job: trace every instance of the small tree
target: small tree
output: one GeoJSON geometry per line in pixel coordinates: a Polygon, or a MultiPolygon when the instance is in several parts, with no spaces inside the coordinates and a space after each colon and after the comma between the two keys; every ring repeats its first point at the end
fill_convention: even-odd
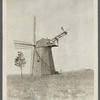
{"type": "Polygon", "coordinates": [[[26,63],[24,56],[24,54],[20,51],[18,51],[18,55],[15,59],[15,65],[19,67],[20,67],[21,71],[21,77],[22,75],[22,69],[26,63]]]}

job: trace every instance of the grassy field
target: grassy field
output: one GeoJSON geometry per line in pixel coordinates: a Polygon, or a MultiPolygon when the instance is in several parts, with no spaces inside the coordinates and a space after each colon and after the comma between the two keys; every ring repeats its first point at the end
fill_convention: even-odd
{"type": "Polygon", "coordinates": [[[94,72],[95,71],[87,69],[89,70],[85,70],[73,71],[64,73],[57,75],[48,76],[44,76],[40,78],[41,77],[31,77],[28,75],[24,75],[23,78],[19,75],[8,75],[7,78],[7,90],[8,100],[94,100],[94,72]]]}

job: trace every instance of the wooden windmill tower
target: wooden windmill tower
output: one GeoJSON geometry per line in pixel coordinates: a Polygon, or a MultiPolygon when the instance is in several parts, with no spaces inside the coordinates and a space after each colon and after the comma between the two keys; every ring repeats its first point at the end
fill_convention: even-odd
{"type": "Polygon", "coordinates": [[[32,60],[31,71],[31,75],[35,76],[50,75],[55,74],[56,71],[55,70],[53,58],[52,51],[52,47],[56,47],[58,46],[58,42],[60,38],[66,35],[67,35],[68,32],[67,32],[63,30],[63,32],[55,37],[51,39],[47,39],[43,38],[37,41],[36,40],[35,29],[36,23],[36,19],[34,16],[34,44],[27,42],[18,41],[14,41],[15,47],[23,49],[21,48],[30,48],[28,47],[32,48],[32,60]]]}

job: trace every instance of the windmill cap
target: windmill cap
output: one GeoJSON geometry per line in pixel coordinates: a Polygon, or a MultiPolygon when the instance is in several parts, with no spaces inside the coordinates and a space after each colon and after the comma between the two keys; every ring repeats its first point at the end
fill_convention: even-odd
{"type": "Polygon", "coordinates": [[[55,45],[56,44],[50,44],[50,39],[45,38],[47,39],[43,38],[39,40],[36,42],[36,47],[46,47],[51,46],[51,47],[55,45]]]}

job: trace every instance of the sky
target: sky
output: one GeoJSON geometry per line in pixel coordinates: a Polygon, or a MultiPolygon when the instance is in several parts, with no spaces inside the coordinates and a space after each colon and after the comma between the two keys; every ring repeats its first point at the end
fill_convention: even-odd
{"type": "MultiPolygon", "coordinates": [[[[17,51],[23,51],[19,49],[15,49],[14,44],[14,40],[26,41],[34,43],[33,42],[33,15],[37,16],[36,17],[36,40],[38,40],[42,38],[52,38],[61,33],[62,32],[61,27],[63,26],[65,30],[69,29],[70,28],[67,35],[62,38],[59,42],[59,47],[53,47],[52,49],[54,62],[56,70],[60,71],[60,70],[64,71],[68,71],[84,69],[94,69],[95,64],[94,63],[94,12],[94,7],[93,0],[6,0],[6,46],[7,50],[6,51],[7,55],[6,59],[7,71],[8,74],[18,74],[20,73],[20,69],[16,66],[14,64],[14,59],[15,59],[17,55],[17,51]]],[[[23,73],[30,73],[31,52],[31,49],[24,49],[23,52],[27,62],[24,68],[23,69],[23,73]]]]}

